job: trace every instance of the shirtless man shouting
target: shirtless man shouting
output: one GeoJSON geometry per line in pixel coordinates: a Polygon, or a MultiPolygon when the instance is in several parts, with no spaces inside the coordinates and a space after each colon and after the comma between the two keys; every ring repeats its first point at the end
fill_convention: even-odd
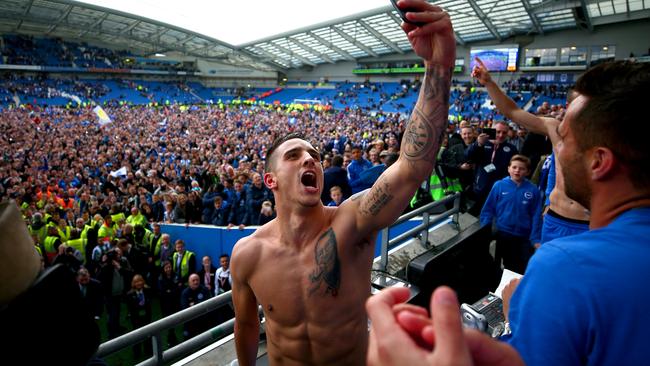
{"type": "Polygon", "coordinates": [[[266,320],[267,350],[270,365],[310,364],[315,365],[364,365],[368,341],[368,326],[364,303],[370,295],[369,279],[377,232],[396,220],[421,182],[430,175],[447,125],[450,84],[455,58],[455,40],[449,16],[438,7],[421,0],[400,0],[400,7],[416,10],[406,14],[410,21],[427,23],[419,28],[405,22],[402,26],[416,54],[425,60],[426,71],[418,101],[407,125],[398,161],[385,171],[371,188],[354,196],[337,207],[324,207],[320,199],[323,182],[323,173],[318,151],[302,136],[291,134],[276,140],[267,153],[264,182],[276,198],[277,218],[260,228],[251,236],[241,239],[234,248],[231,263],[235,312],[235,342],[240,365],[254,365],[258,348],[259,324],[257,304],[262,306],[266,320]]]}
{"type": "MultiPolygon", "coordinates": [[[[565,191],[563,174],[559,162],[555,159],[555,185],[550,195],[550,204],[544,218],[541,244],[559,237],[579,234],[589,229],[589,211],[577,202],[567,196],[565,191]]],[[[498,109],[503,115],[532,132],[548,136],[555,152],[560,139],[557,132],[560,121],[554,118],[540,117],[523,110],[498,87],[491,77],[487,69],[481,60],[477,58],[477,63],[472,72],[472,76],[485,86],[490,97],[498,109]]]]}

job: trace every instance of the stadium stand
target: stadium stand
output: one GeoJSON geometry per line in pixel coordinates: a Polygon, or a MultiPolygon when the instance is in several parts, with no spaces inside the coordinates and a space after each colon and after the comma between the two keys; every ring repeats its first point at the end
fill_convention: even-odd
{"type": "MultiPolygon", "coordinates": [[[[120,247],[125,296],[135,273],[142,274],[154,293],[153,321],[162,318],[162,301],[164,261],[172,259],[175,239],[186,240],[188,250],[214,257],[230,253],[235,242],[274,217],[274,196],[257,178],[264,172],[266,153],[274,138],[288,132],[304,132],[319,150],[325,169],[344,171],[353,158],[352,147],[360,147],[362,158],[383,170],[399,154],[406,122],[418,98],[423,73],[391,7],[385,7],[236,46],[196,32],[137,15],[77,2],[15,0],[0,2],[0,199],[14,199],[49,272],[60,262],[70,270],[85,266],[96,281],[120,247]],[[170,249],[165,249],[161,233],[173,233],[170,249]]],[[[509,127],[507,142],[537,159],[551,152],[547,140],[511,123],[496,109],[487,92],[470,77],[471,48],[516,43],[515,71],[494,72],[492,76],[517,106],[537,115],[562,119],[566,111],[566,95],[579,75],[592,65],[624,57],[648,63],[647,44],[632,35],[649,34],[648,3],[630,2],[622,12],[620,0],[609,15],[599,8],[597,0],[585,0],[576,4],[509,2],[508,6],[489,0],[468,8],[465,1],[445,2],[455,24],[458,49],[450,100],[448,138],[438,156],[439,166],[415,193],[406,212],[461,191],[459,211],[466,212],[476,198],[471,191],[477,162],[466,159],[466,152],[486,129],[505,119],[509,127]],[[538,67],[540,50],[555,55],[538,67]],[[578,8],[592,16],[576,20],[578,8]],[[498,20],[506,16],[524,28],[498,20]]],[[[422,248],[400,269],[390,273],[420,287],[414,303],[426,305],[435,286],[446,284],[456,288],[462,301],[473,302],[495,287],[492,278],[482,278],[482,273],[494,269],[490,227],[471,222],[451,239],[430,246],[415,235],[407,238],[422,248]]],[[[98,317],[103,342],[127,331],[126,302],[117,300],[123,315],[109,319],[109,288],[104,287],[98,317]]],[[[108,358],[110,364],[134,364],[146,359],[128,349],[108,358]]],[[[180,329],[174,329],[162,338],[166,351],[182,338],[180,329]]],[[[171,286],[184,287],[171,277],[171,286]]],[[[200,270],[201,257],[191,272],[200,270]]]]}

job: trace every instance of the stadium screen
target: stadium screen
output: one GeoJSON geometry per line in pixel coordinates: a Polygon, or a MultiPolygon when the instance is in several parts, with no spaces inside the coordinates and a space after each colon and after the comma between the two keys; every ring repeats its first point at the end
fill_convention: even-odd
{"type": "Polygon", "coordinates": [[[470,68],[473,68],[476,63],[475,58],[477,57],[481,59],[488,69],[490,71],[516,71],[518,58],[519,46],[515,44],[509,45],[488,46],[474,47],[470,48],[470,68]]]}

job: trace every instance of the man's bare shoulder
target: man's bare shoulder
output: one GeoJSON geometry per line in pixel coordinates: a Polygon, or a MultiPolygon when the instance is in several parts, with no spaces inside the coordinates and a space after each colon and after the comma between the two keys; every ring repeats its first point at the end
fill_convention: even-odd
{"type": "Polygon", "coordinates": [[[250,235],[242,238],[236,243],[233,249],[231,263],[234,272],[238,272],[245,277],[251,270],[255,268],[260,259],[263,254],[263,243],[268,241],[272,237],[274,230],[274,223],[269,223],[259,228],[250,235]]]}

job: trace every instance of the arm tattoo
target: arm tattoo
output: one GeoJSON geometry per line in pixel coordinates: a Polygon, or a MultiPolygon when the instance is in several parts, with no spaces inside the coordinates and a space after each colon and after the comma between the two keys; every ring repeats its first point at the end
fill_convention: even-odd
{"type": "Polygon", "coordinates": [[[359,192],[355,194],[350,197],[351,201],[356,201],[362,198],[368,193],[369,189],[366,189],[366,190],[359,192]]]}
{"type": "Polygon", "coordinates": [[[367,197],[363,202],[360,209],[362,214],[366,216],[377,216],[383,207],[384,207],[392,200],[393,196],[390,191],[389,183],[387,179],[384,178],[379,181],[372,187],[370,192],[367,197]]]}
{"type": "Polygon", "coordinates": [[[426,75],[419,98],[404,134],[403,156],[408,160],[411,166],[420,161],[425,160],[432,163],[443,139],[447,120],[449,99],[451,70],[447,70],[437,65],[430,65],[427,69],[426,75]]]}
{"type": "Polygon", "coordinates": [[[315,257],[316,267],[309,277],[309,279],[312,285],[308,292],[310,296],[318,291],[324,283],[325,287],[324,295],[330,294],[333,296],[337,296],[340,285],[341,278],[340,263],[338,255],[336,238],[332,228],[329,228],[318,240],[315,247],[315,257]]]}
{"type": "Polygon", "coordinates": [[[444,103],[448,103],[450,91],[450,77],[452,70],[445,70],[439,66],[429,66],[427,70],[427,79],[423,86],[423,95],[426,101],[436,99],[438,96],[444,103]]]}

